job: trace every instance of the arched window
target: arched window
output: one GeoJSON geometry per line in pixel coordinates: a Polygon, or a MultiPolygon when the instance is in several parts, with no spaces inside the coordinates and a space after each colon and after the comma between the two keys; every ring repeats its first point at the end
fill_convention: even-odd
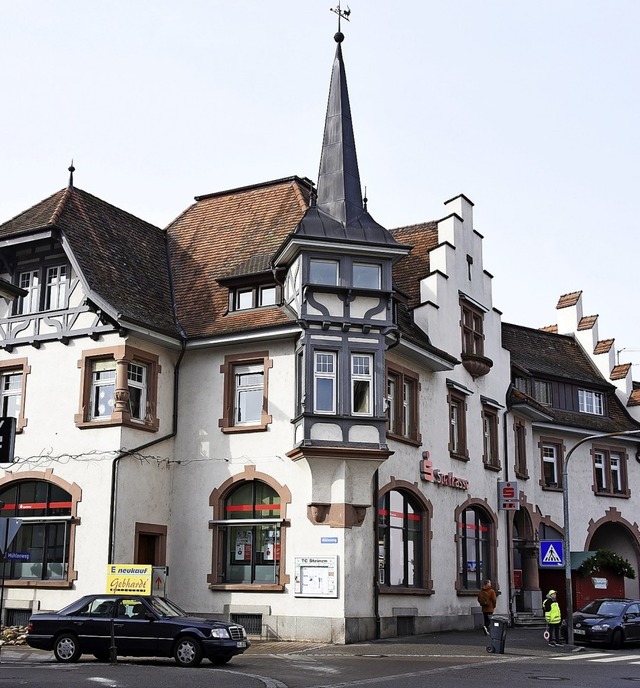
{"type": "Polygon", "coordinates": [[[258,480],[253,480],[242,483],[228,494],[224,502],[224,519],[216,523],[223,533],[224,563],[224,582],[245,584],[266,583],[278,583],[278,578],[281,549],[281,505],[279,495],[273,488],[258,480]]]}
{"type": "Polygon", "coordinates": [[[492,537],[493,524],[485,511],[479,507],[471,506],[461,512],[458,523],[458,576],[460,590],[476,590],[482,587],[484,579],[493,578],[492,537]]]}
{"type": "Polygon", "coordinates": [[[14,555],[4,565],[4,575],[7,580],[33,580],[58,581],[67,579],[69,562],[69,548],[72,526],[72,495],[56,484],[43,480],[25,480],[12,482],[0,488],[0,501],[5,502],[1,512],[2,517],[20,518],[22,523],[15,537],[6,550],[14,555]]]}
{"type": "Polygon", "coordinates": [[[382,495],[378,502],[378,581],[381,586],[424,587],[424,562],[425,558],[423,534],[424,530],[425,513],[416,500],[407,491],[391,490],[382,495]]]}

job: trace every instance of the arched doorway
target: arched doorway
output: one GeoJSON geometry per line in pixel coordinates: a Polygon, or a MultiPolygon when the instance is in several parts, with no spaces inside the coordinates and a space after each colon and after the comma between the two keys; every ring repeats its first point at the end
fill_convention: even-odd
{"type": "Polygon", "coordinates": [[[630,524],[616,508],[610,508],[605,517],[596,522],[591,522],[585,546],[585,551],[596,551],[600,549],[611,551],[629,561],[636,571],[636,579],[624,578],[625,596],[632,598],[638,598],[640,591],[639,575],[640,571],[640,530],[636,523],[630,524]]]}
{"type": "Polygon", "coordinates": [[[538,572],[538,545],[533,526],[531,516],[526,508],[521,508],[514,513],[512,530],[513,586],[515,601],[515,610],[517,614],[525,614],[538,613],[541,605],[541,595],[538,572]]]}

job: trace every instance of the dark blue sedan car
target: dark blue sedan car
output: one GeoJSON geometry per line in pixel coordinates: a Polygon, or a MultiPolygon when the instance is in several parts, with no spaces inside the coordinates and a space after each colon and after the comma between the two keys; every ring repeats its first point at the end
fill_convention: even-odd
{"type": "Polygon", "coordinates": [[[37,613],[30,617],[26,643],[33,648],[53,651],[57,661],[67,663],[76,662],[82,654],[88,653],[103,661],[121,656],[144,657],[173,657],[178,665],[186,667],[197,666],[204,656],[215,664],[226,664],[233,656],[243,653],[250,645],[243,626],[210,619],[192,617],[166,598],[151,596],[106,594],[85,596],[56,613],[37,613]]]}
{"type": "Polygon", "coordinates": [[[574,642],[602,644],[615,649],[619,648],[625,643],[640,643],[640,600],[617,598],[600,598],[589,603],[581,609],[573,614],[574,642]]]}

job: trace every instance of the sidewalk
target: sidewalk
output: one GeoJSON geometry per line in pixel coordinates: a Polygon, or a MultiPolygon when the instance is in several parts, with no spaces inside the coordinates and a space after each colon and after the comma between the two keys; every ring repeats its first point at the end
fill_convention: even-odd
{"type": "MultiPolygon", "coordinates": [[[[490,639],[480,630],[473,631],[453,631],[434,634],[368,641],[346,645],[339,645],[297,641],[252,640],[252,645],[247,651],[247,655],[298,654],[318,656],[449,656],[456,655],[487,657],[487,647],[491,645],[490,639]]],[[[504,655],[519,656],[535,656],[582,651],[582,646],[568,646],[550,647],[543,638],[541,629],[519,628],[509,628],[506,635],[504,655]]],[[[0,662],[55,662],[53,653],[34,649],[26,645],[14,646],[4,645],[0,651],[0,662]]]]}

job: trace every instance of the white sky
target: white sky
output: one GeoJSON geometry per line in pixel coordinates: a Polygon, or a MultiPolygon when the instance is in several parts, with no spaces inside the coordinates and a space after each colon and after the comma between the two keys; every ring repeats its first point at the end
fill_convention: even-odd
{"type": "MultiPolygon", "coordinates": [[[[475,204],[475,227],[484,237],[484,267],[493,275],[494,303],[506,321],[535,327],[555,323],[558,296],[583,289],[584,315],[599,314],[599,338],[615,338],[621,362],[637,362],[633,377],[640,380],[640,327],[638,323],[638,220],[635,215],[640,157],[640,52],[638,40],[639,0],[349,0],[352,21],[343,23],[344,51],[362,184],[367,186],[370,213],[387,228],[443,217],[445,200],[464,192],[475,204]]],[[[70,160],[75,161],[75,185],[162,228],[198,195],[297,174],[316,180],[337,23],[336,0],[0,0],[0,223],[67,185],[70,160]]]]}

